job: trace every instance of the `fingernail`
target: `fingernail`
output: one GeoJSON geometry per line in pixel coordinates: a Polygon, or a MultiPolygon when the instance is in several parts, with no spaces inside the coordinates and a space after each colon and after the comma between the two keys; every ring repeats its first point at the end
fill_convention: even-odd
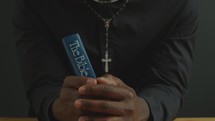
{"type": "Polygon", "coordinates": [[[92,85],[97,84],[97,83],[96,79],[90,78],[87,79],[87,84],[92,85]]]}
{"type": "Polygon", "coordinates": [[[80,95],[81,94],[85,94],[86,90],[86,88],[84,87],[80,87],[79,90],[80,95]]]}
{"type": "Polygon", "coordinates": [[[81,117],[80,117],[78,121],[88,121],[88,118],[83,116],[81,117]]]}
{"type": "Polygon", "coordinates": [[[81,107],[82,104],[80,100],[76,100],[74,103],[74,106],[77,108],[81,107]]]}

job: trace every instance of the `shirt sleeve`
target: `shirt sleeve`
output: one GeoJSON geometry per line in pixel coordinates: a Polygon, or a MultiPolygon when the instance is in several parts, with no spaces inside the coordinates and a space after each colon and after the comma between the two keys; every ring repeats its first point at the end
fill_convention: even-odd
{"type": "Polygon", "coordinates": [[[186,4],[186,5],[181,17],[180,18],[174,28],[160,48],[155,51],[151,58],[149,63],[147,67],[148,70],[144,79],[148,81],[145,87],[138,92],[139,96],[145,99],[148,103],[150,108],[151,114],[150,121],[173,121],[180,109],[183,104],[184,97],[185,97],[188,91],[188,86],[191,75],[191,71],[193,59],[194,47],[196,38],[196,34],[198,26],[198,7],[194,3],[190,2],[186,4]]]}
{"type": "Polygon", "coordinates": [[[65,62],[61,56],[59,49],[60,47],[56,46],[55,40],[50,37],[50,35],[43,25],[43,22],[38,15],[36,15],[28,4],[27,0],[24,3],[24,0],[15,0],[14,2],[12,22],[14,29],[14,38],[16,42],[17,53],[20,61],[20,66],[23,79],[25,83],[26,93],[28,99],[31,107],[30,116],[38,117],[40,121],[49,121],[48,113],[51,104],[59,95],[60,90],[63,83],[64,78],[68,73],[67,69],[63,62],[65,62]]]}

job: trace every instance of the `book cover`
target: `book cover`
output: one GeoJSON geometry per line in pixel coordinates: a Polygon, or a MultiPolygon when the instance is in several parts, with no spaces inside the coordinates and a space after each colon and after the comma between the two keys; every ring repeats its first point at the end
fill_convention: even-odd
{"type": "Polygon", "coordinates": [[[74,33],[76,34],[72,34],[63,38],[63,44],[65,49],[68,56],[68,58],[71,64],[71,66],[77,76],[85,76],[93,78],[96,78],[96,76],[93,69],[87,54],[85,50],[84,46],[78,33],[74,33]]]}

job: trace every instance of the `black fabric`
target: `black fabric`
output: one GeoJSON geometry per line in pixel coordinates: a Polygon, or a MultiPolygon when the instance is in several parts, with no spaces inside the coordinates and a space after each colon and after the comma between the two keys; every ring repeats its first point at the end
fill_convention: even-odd
{"type": "MultiPolygon", "coordinates": [[[[109,52],[112,59],[110,66],[110,73],[122,79],[125,83],[134,88],[137,94],[146,100],[150,106],[151,114],[151,120],[156,121],[170,121],[174,119],[183,103],[184,96],[187,94],[187,88],[190,79],[196,31],[198,27],[198,14],[196,1],[188,0],[130,0],[124,10],[111,21],[110,32],[109,52]]],[[[86,4],[81,0],[15,0],[15,4],[13,12],[14,35],[16,42],[18,56],[19,54],[21,68],[26,89],[26,94],[31,105],[33,116],[38,116],[41,121],[49,121],[48,111],[53,100],[58,97],[64,78],[69,75],[74,75],[74,72],[70,68],[67,57],[62,44],[62,38],[70,34],[79,33],[81,37],[92,64],[97,76],[104,75],[104,65],[100,59],[104,57],[105,49],[105,30],[103,21],[88,8],[86,4]]],[[[106,17],[111,16],[118,9],[119,5],[110,5],[103,8],[88,1],[88,3],[106,17]]]]}

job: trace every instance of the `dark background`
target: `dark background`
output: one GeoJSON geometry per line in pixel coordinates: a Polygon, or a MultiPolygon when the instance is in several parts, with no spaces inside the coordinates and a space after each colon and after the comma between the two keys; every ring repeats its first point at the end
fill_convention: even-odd
{"type": "MultiPolygon", "coordinates": [[[[215,63],[215,14],[215,0],[202,0],[198,2],[199,4],[199,14],[200,26],[196,43],[196,47],[195,58],[193,68],[193,73],[189,88],[190,92],[186,99],[185,105],[184,106],[179,114],[180,117],[215,117],[215,63]]],[[[10,18],[10,9],[12,0],[0,0],[0,117],[23,117],[27,116],[28,108],[29,104],[28,103],[24,93],[24,89],[22,79],[19,68],[18,59],[15,48],[15,44],[13,40],[12,34],[12,30],[10,18]]]]}

